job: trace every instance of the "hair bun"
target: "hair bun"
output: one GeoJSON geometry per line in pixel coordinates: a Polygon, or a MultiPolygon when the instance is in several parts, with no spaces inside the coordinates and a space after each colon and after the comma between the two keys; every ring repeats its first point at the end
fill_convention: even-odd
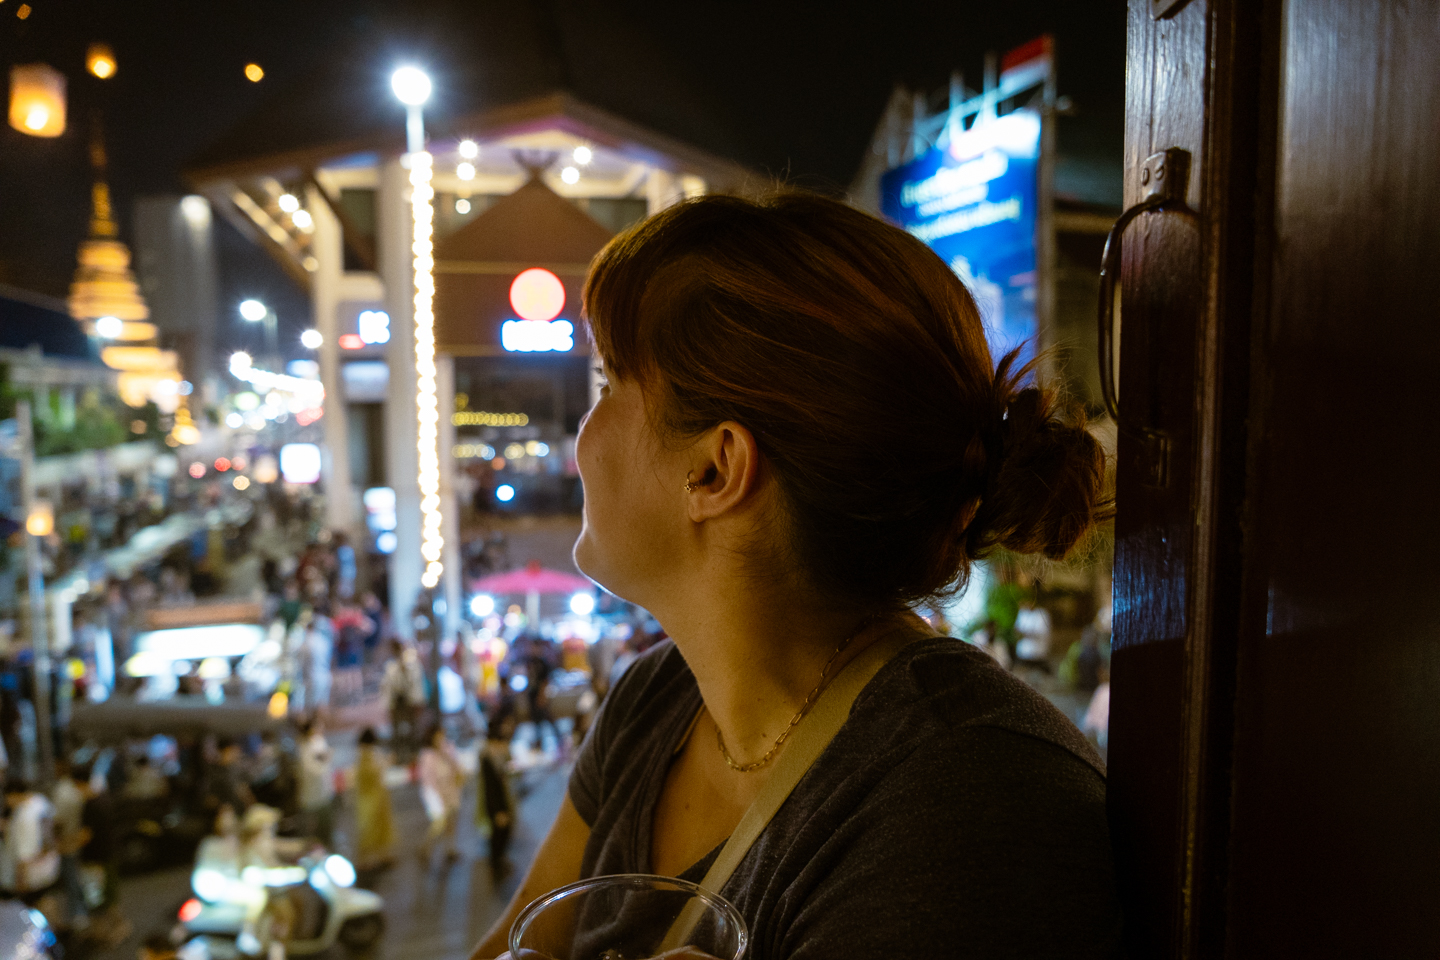
{"type": "Polygon", "coordinates": [[[1001,458],[1007,457],[1012,450],[1024,447],[1038,430],[1044,426],[1048,415],[1046,398],[1038,387],[1029,387],[1020,391],[1011,398],[1005,409],[1003,428],[1004,437],[1001,458]]]}
{"type": "MultiPolygon", "coordinates": [[[[999,463],[993,466],[985,495],[966,530],[967,551],[973,558],[996,546],[1021,554],[1041,553],[1054,560],[1065,556],[1105,514],[1106,501],[1103,496],[1105,457],[1100,442],[1085,429],[1085,417],[1077,408],[1058,409],[1055,391],[1029,386],[1011,394],[1005,406],[999,463]]],[[[1013,390],[1013,381],[1001,375],[996,384],[1004,393],[1013,390]]]]}

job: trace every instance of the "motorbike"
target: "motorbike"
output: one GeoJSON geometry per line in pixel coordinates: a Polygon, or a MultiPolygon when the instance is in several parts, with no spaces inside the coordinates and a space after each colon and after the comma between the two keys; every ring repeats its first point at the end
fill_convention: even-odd
{"type": "Polygon", "coordinates": [[[319,953],[338,943],[356,952],[371,947],[384,932],[383,900],[376,892],[355,888],[356,870],[347,858],[315,847],[294,862],[276,866],[241,865],[224,838],[210,838],[201,846],[192,875],[193,896],[181,905],[178,915],[183,937],[206,936],[232,939],[242,954],[262,957],[271,941],[283,941],[288,956],[301,956],[319,953]]]}

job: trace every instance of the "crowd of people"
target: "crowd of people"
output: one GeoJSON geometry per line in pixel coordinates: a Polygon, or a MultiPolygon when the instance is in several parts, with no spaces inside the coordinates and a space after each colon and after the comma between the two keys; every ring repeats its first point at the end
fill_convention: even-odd
{"type": "Polygon", "coordinates": [[[42,909],[60,928],[103,943],[115,943],[130,933],[130,925],[117,908],[119,869],[114,798],[101,777],[87,764],[60,762],[55,783],[48,795],[20,777],[8,779],[4,788],[5,811],[3,840],[0,844],[0,884],[11,896],[42,909]]]}
{"type": "Polygon", "coordinates": [[[441,637],[438,622],[412,640],[395,635],[382,566],[370,567],[344,534],[322,528],[312,503],[277,489],[254,495],[240,520],[198,531],[124,578],[112,578],[75,604],[73,650],[59,665],[50,691],[54,777],[42,779],[34,668],[23,654],[0,665],[0,775],[5,801],[0,823],[0,894],[35,905],[71,943],[113,944],[131,932],[116,904],[120,873],[224,854],[242,864],[274,865],[302,850],[334,850],[349,856],[363,876],[387,869],[404,850],[442,868],[460,856],[468,816],[497,881],[513,871],[508,855],[517,817],[516,772],[568,758],[585,734],[589,719],[619,676],[665,633],[641,611],[597,611],[598,642],[586,643],[528,621],[462,625],[457,636],[441,637]],[[141,651],[140,635],[208,600],[257,602],[257,620],[280,652],[267,673],[246,672],[247,658],[233,657],[223,681],[177,659],[174,676],[131,676],[125,665],[141,651]],[[84,700],[139,704],[176,695],[249,706],[280,721],[251,732],[186,728],[88,741],[68,728],[67,705],[84,700]],[[401,784],[414,784],[426,819],[424,834],[404,837],[391,794],[401,784]]]}

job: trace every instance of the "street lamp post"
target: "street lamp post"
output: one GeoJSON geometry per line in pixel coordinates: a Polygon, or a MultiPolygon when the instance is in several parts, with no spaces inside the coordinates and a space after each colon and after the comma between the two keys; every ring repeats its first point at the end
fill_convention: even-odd
{"type": "Polygon", "coordinates": [[[442,558],[443,546],[438,432],[439,414],[433,304],[434,296],[433,219],[433,159],[425,149],[422,109],[433,88],[427,74],[409,65],[396,70],[392,77],[392,90],[407,109],[407,156],[411,187],[415,352],[417,379],[417,420],[418,484],[421,497],[421,554],[425,562],[420,584],[427,590],[433,590],[439,583],[443,569],[442,558]]]}
{"type": "Polygon", "coordinates": [[[449,615],[448,605],[434,596],[443,571],[443,530],[439,448],[439,409],[434,327],[433,192],[433,158],[425,149],[422,108],[433,89],[428,75],[414,66],[398,68],[392,76],[392,90],[406,108],[407,153],[401,165],[408,169],[411,188],[413,308],[416,384],[417,485],[420,496],[421,541],[420,551],[424,564],[414,611],[424,614],[425,631],[431,634],[429,673],[433,681],[439,667],[439,640],[446,634],[435,618],[449,615]]]}

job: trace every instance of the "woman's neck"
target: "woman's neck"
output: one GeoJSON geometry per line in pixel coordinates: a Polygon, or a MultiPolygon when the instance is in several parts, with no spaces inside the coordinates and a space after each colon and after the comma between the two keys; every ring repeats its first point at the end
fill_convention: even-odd
{"type": "Polygon", "coordinates": [[[913,613],[878,616],[873,612],[789,596],[767,597],[755,593],[753,581],[733,590],[707,590],[675,606],[677,613],[667,619],[663,611],[656,611],[696,678],[707,711],[724,738],[730,756],[739,763],[751,762],[765,755],[821,680],[827,664],[826,682],[869,645],[913,613]]]}

